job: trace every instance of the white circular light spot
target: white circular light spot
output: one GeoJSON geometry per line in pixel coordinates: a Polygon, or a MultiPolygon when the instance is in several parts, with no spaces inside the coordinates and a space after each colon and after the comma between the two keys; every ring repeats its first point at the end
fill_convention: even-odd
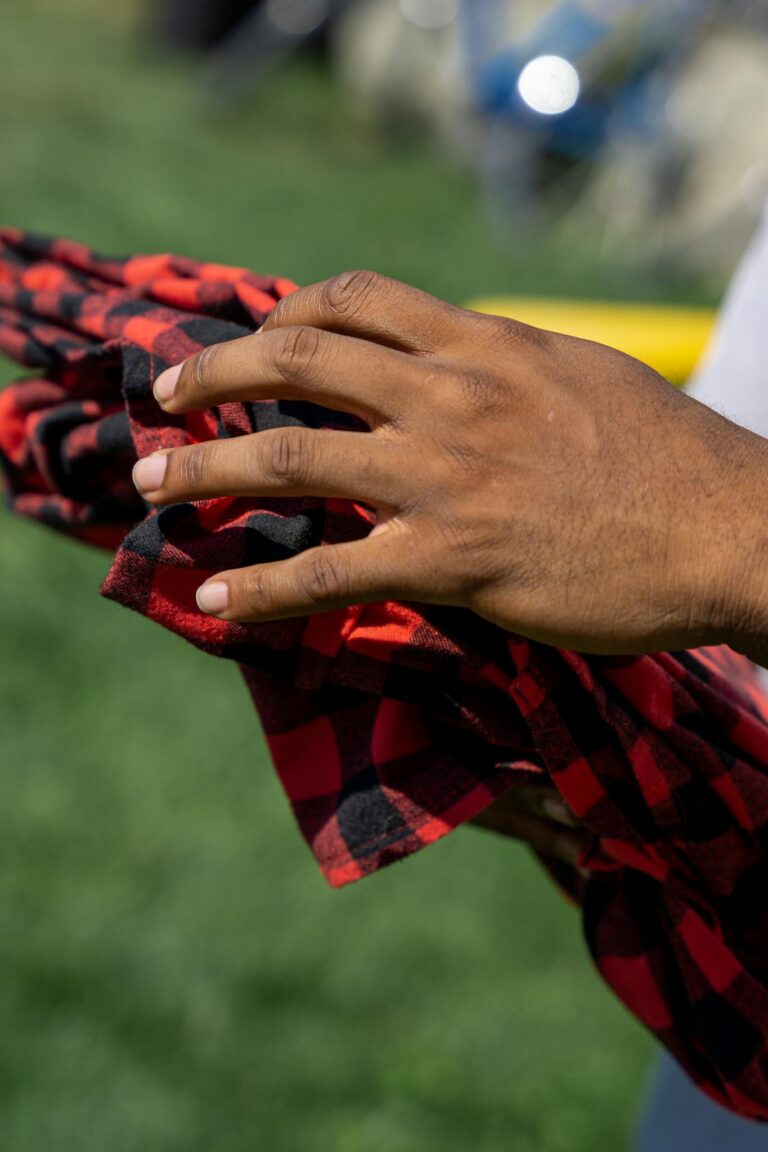
{"type": "Polygon", "coordinates": [[[580,79],[576,69],[567,59],[553,55],[543,55],[530,60],[523,69],[518,80],[518,91],[525,103],[536,112],[547,115],[556,115],[566,112],[576,104],[580,90],[580,79]]]}

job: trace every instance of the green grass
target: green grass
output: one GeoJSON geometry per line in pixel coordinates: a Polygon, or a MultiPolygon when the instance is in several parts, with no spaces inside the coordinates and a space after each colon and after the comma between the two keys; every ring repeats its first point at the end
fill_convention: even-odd
{"type": "MultiPolygon", "coordinates": [[[[652,1044],[594,976],[581,941],[578,918],[521,849],[473,830],[459,832],[409,862],[339,894],[327,890],[290,819],[239,675],[97,596],[106,558],[4,515],[0,525],[0,1145],[11,1152],[413,1152],[620,1152],[636,1105],[652,1044]]],[[[195,82],[195,66],[157,58],[121,5],[27,0],[4,8],[0,38],[0,206],[6,222],[76,236],[110,251],[174,250],[311,280],[354,265],[376,267],[456,300],[489,290],[619,293],[619,269],[595,266],[589,250],[564,254],[556,238],[511,253],[489,236],[471,185],[418,144],[394,145],[356,124],[322,72],[307,64],[283,71],[232,120],[207,116],[195,82]]]]}

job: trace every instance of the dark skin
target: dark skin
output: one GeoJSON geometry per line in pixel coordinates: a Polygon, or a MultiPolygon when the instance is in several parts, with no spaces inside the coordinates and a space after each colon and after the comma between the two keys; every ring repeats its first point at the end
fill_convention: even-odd
{"type": "Polygon", "coordinates": [[[473,824],[512,839],[523,841],[541,855],[578,867],[582,854],[592,841],[552,786],[542,785],[522,785],[500,797],[473,820],[473,824]]]}
{"type": "MultiPolygon", "coordinates": [[[[549,644],[594,653],[641,653],[725,642],[763,664],[768,656],[768,597],[763,586],[768,550],[768,443],[677,391],[648,367],[608,347],[461,309],[373,273],[355,272],[301,290],[281,301],[258,334],[208,349],[157,379],[155,397],[169,414],[202,409],[228,401],[302,398],[362,417],[370,431],[358,433],[288,428],[162,452],[137,463],[133,480],[148,501],[158,504],[223,496],[309,496],[353,498],[374,508],[378,523],[363,541],[317,548],[285,561],[219,573],[198,590],[200,609],[226,620],[265,621],[391,598],[465,607],[506,629],[549,644]]],[[[500,801],[478,821],[573,862],[580,837],[566,809],[545,810],[555,793],[516,793],[518,799],[500,801]]]]}

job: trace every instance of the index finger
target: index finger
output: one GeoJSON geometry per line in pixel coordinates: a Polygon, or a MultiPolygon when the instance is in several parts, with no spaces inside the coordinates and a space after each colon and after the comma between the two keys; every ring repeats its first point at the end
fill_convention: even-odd
{"type": "Polygon", "coordinates": [[[272,399],[301,399],[356,415],[372,425],[384,424],[403,410],[409,397],[416,391],[420,373],[413,359],[402,352],[308,326],[291,326],[208,346],[184,362],[163,372],[154,384],[155,397],[168,412],[198,411],[224,402],[272,399]]]}
{"type": "Polygon", "coordinates": [[[264,323],[263,331],[289,326],[309,326],[356,336],[413,353],[426,355],[438,352],[455,336],[466,313],[461,309],[406,284],[368,271],[352,271],[296,291],[280,301],[264,323]]]}

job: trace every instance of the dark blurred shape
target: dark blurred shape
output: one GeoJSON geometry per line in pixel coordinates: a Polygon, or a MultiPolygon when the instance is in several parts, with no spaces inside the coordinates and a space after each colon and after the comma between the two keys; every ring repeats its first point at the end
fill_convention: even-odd
{"type": "Polygon", "coordinates": [[[259,6],[259,0],[166,0],[161,6],[157,21],[159,35],[162,41],[171,47],[187,49],[208,49],[229,35],[254,8],[259,6]]]}
{"type": "Polygon", "coordinates": [[[297,51],[309,45],[318,45],[324,50],[326,46],[326,35],[335,18],[350,4],[352,0],[263,0],[248,12],[245,16],[214,49],[207,78],[207,86],[212,97],[223,106],[231,105],[259,83],[274,67],[297,51]]]}
{"type": "Polygon", "coordinates": [[[165,0],[156,21],[156,34],[163,45],[172,49],[205,51],[211,61],[205,79],[207,92],[215,104],[228,107],[258,83],[276,65],[297,51],[311,47],[326,53],[328,32],[335,16],[346,6],[349,0],[165,0]]]}

